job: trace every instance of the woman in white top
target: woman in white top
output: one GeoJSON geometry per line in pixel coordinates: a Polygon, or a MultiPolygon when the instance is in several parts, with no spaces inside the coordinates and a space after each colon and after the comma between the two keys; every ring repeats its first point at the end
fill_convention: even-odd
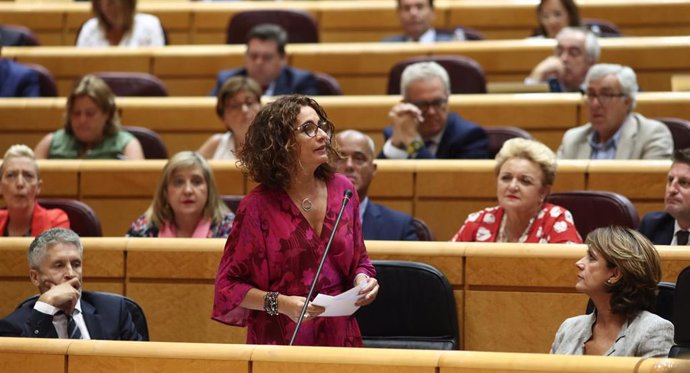
{"type": "Polygon", "coordinates": [[[225,125],[227,132],[213,135],[196,151],[208,159],[227,160],[237,159],[235,153],[243,146],[247,130],[262,105],[260,101],[262,90],[260,86],[254,79],[243,76],[236,76],[225,81],[218,94],[217,99],[216,112],[225,125]]]}
{"type": "Polygon", "coordinates": [[[158,17],[148,14],[136,13],[136,0],[92,0],[92,11],[95,16],[83,24],[77,39],[77,47],[100,47],[115,46],[130,47],[165,46],[164,32],[158,17]]]}

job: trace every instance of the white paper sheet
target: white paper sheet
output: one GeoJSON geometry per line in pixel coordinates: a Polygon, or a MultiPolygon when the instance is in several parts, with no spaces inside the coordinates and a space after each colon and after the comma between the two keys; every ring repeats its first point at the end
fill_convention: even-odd
{"type": "Polygon", "coordinates": [[[336,296],[332,296],[321,294],[317,295],[312,302],[312,304],[327,308],[319,317],[349,316],[358,310],[359,306],[355,306],[355,302],[362,296],[357,293],[368,283],[364,280],[360,285],[356,286],[351,289],[336,296]]]}

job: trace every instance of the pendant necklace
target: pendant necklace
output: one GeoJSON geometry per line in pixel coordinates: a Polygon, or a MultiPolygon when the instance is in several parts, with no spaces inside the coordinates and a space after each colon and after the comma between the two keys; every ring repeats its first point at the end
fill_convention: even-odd
{"type": "Polygon", "coordinates": [[[312,209],[313,205],[311,200],[307,197],[303,199],[301,203],[301,207],[304,212],[310,212],[312,209]]]}

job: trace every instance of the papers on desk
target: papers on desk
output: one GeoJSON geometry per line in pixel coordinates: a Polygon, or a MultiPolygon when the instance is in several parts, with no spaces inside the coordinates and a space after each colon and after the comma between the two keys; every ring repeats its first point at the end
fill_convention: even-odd
{"type": "Polygon", "coordinates": [[[352,315],[360,306],[355,306],[355,302],[362,296],[358,294],[360,290],[366,286],[367,281],[363,281],[360,285],[356,286],[345,292],[335,296],[326,295],[322,294],[318,294],[312,302],[312,304],[324,307],[326,310],[318,317],[324,317],[347,316],[352,315]]]}

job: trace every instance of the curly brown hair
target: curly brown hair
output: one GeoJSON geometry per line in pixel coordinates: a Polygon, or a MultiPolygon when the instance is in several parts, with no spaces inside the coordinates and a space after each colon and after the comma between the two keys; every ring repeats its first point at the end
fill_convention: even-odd
{"type": "Polygon", "coordinates": [[[658,286],[661,276],[660,257],[654,245],[645,237],[637,231],[627,228],[616,226],[610,226],[597,229],[589,233],[586,239],[586,244],[593,250],[600,254],[606,261],[608,268],[618,268],[622,276],[619,280],[612,284],[606,283],[605,288],[611,295],[610,305],[613,313],[623,315],[629,319],[635,316],[642,310],[654,310],[658,286]]]}
{"type": "Polygon", "coordinates": [[[324,110],[314,99],[301,95],[289,95],[280,98],[268,104],[259,111],[249,127],[244,146],[237,154],[240,165],[246,168],[249,175],[255,182],[271,187],[287,189],[291,185],[292,177],[299,166],[298,149],[295,127],[297,119],[302,107],[308,106],[314,109],[321,120],[326,122],[331,127],[331,136],[327,144],[328,162],[321,165],[315,170],[315,177],[324,180],[330,179],[335,172],[335,162],[341,158],[331,137],[335,131],[333,123],[329,120],[324,110]]]}

